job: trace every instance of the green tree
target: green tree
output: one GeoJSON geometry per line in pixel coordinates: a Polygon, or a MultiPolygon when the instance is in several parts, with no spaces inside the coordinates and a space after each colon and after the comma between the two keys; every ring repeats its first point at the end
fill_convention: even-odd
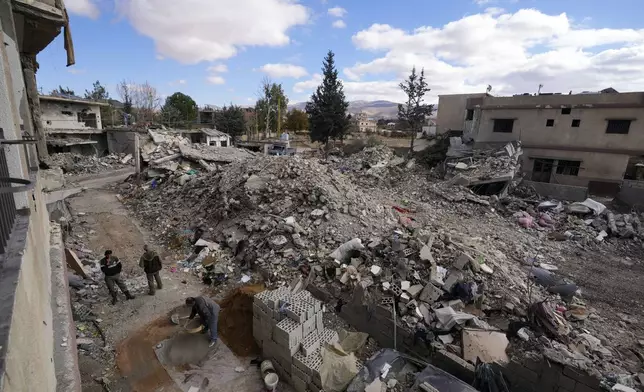
{"type": "Polygon", "coordinates": [[[416,134],[422,130],[422,126],[428,117],[432,114],[434,104],[427,104],[423,103],[425,94],[430,91],[425,78],[424,69],[422,69],[420,74],[415,73],[417,68],[413,67],[408,79],[398,85],[407,94],[407,103],[398,105],[398,119],[407,129],[411,134],[410,155],[413,151],[416,134]]]}
{"type": "Polygon", "coordinates": [[[344,95],[342,82],[338,79],[338,73],[335,67],[334,58],[334,53],[330,50],[324,60],[322,69],[324,78],[321,85],[317,87],[316,92],[311,96],[311,100],[306,105],[306,112],[309,118],[309,128],[311,140],[320,142],[326,144],[330,139],[337,140],[342,140],[349,128],[350,119],[347,116],[347,110],[349,105],[344,95]]]}
{"type": "Polygon", "coordinates": [[[303,110],[293,109],[287,113],[286,119],[284,127],[289,130],[294,132],[297,131],[304,130],[308,129],[308,116],[303,110]]]}
{"type": "Polygon", "coordinates": [[[244,115],[244,110],[240,107],[232,104],[227,107],[225,106],[215,113],[215,125],[217,130],[224,132],[232,136],[236,136],[243,135],[246,131],[246,125],[244,115]]]}
{"type": "Polygon", "coordinates": [[[85,99],[89,99],[98,101],[99,100],[105,100],[109,99],[109,94],[105,88],[105,87],[101,85],[99,81],[97,80],[94,84],[93,82],[93,87],[91,91],[86,89],[85,94],[85,99]]]}
{"type": "Polygon", "coordinates": [[[161,110],[162,118],[168,122],[191,122],[197,119],[198,109],[196,102],[189,96],[180,92],[177,92],[167,97],[164,105],[161,110]]]}
{"type": "Polygon", "coordinates": [[[74,90],[73,90],[68,87],[62,87],[60,84],[59,87],[57,89],[53,89],[50,93],[50,95],[68,95],[75,96],[75,94],[74,90]]]}
{"type": "Polygon", "coordinates": [[[262,81],[261,94],[261,98],[257,101],[256,106],[258,113],[259,129],[265,129],[265,137],[270,137],[272,131],[279,133],[284,122],[285,117],[287,113],[288,99],[284,92],[282,85],[271,82],[268,78],[262,81]]]}

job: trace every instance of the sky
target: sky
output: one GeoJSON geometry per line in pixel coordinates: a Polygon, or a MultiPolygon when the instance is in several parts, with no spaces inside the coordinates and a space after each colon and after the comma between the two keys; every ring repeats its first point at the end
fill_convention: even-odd
{"type": "Polygon", "coordinates": [[[320,82],[322,61],[328,50],[333,50],[347,100],[374,100],[405,101],[399,86],[414,66],[424,70],[430,89],[425,101],[436,104],[439,94],[484,92],[489,84],[495,96],[537,91],[542,84],[542,92],[596,91],[610,86],[620,91],[644,91],[644,28],[640,0],[282,0],[65,0],[70,19],[77,64],[67,68],[62,34],[38,56],[40,67],[36,77],[44,94],[61,85],[70,88],[80,95],[98,79],[114,99],[119,99],[116,89],[118,82],[139,83],[149,82],[162,98],[178,91],[189,95],[200,105],[253,105],[257,99],[263,77],[282,84],[291,104],[306,101],[320,82]]]}

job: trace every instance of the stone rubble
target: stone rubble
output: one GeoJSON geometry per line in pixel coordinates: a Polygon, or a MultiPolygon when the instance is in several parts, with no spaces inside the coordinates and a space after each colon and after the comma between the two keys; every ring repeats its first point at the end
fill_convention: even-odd
{"type": "MultiPolygon", "coordinates": [[[[475,195],[470,189],[447,182],[427,180],[432,176],[396,158],[386,147],[376,146],[346,158],[331,157],[326,160],[314,158],[257,156],[219,166],[218,171],[195,173],[186,182],[175,181],[177,174],[155,186],[124,185],[120,188],[131,211],[157,230],[158,240],[171,244],[198,226],[205,230],[204,238],[221,244],[226,264],[250,262],[269,284],[283,283],[304,275],[315,285],[342,299],[359,286],[377,300],[394,305],[401,326],[422,335],[429,346],[462,355],[462,328],[469,327],[507,331],[510,340],[508,350],[514,357],[536,352],[547,357],[557,356],[582,369],[605,377],[611,374],[631,375],[638,372],[639,358],[616,351],[617,337],[605,334],[605,317],[587,304],[574,282],[557,275],[557,263],[584,246],[604,252],[635,248],[642,249],[642,216],[612,213],[607,209],[599,215],[564,202],[539,206],[541,199],[520,197],[526,190],[520,187],[508,197],[475,195]],[[399,180],[371,181],[397,172],[403,178],[399,180]],[[476,221],[476,228],[462,224],[465,219],[476,221]],[[333,252],[348,242],[355,244],[340,252],[333,252]],[[596,239],[601,231],[607,234],[601,241],[596,239]],[[246,244],[240,252],[239,243],[246,244]]],[[[474,170],[484,176],[514,168],[514,158],[490,161],[489,154],[483,164],[474,170]]]]}
{"type": "Polygon", "coordinates": [[[50,155],[52,165],[61,167],[65,176],[71,176],[83,174],[95,174],[134,166],[134,160],[131,154],[110,154],[101,158],[91,155],[85,155],[68,152],[66,153],[55,153],[50,155]]]}

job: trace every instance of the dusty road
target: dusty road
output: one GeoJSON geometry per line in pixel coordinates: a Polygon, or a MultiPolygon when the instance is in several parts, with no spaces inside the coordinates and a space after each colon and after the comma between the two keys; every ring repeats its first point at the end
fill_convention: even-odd
{"type": "Polygon", "coordinates": [[[178,390],[156,359],[153,349],[154,345],[172,335],[176,330],[168,321],[168,314],[176,307],[182,304],[185,297],[199,295],[204,286],[196,281],[196,277],[180,272],[170,273],[170,268],[179,259],[165,249],[152,242],[152,238],[127,212],[115,194],[109,190],[93,189],[82,193],[68,200],[72,214],[78,217],[80,224],[73,228],[73,232],[79,234],[83,243],[97,255],[102,255],[105,249],[110,249],[123,261],[123,275],[127,277],[126,282],[137,298],[126,302],[122,295],[117,306],[112,306],[103,282],[98,281],[105,296],[92,306],[92,311],[102,320],[100,324],[113,350],[111,365],[103,361],[97,361],[83,354],[79,355],[84,392],[105,391],[94,379],[106,376],[110,383],[110,391],[115,392],[173,392],[178,390]],[[145,242],[154,245],[163,259],[164,265],[162,276],[164,287],[153,296],[147,295],[147,288],[143,283],[145,278],[137,263],[145,242]],[[114,358],[119,368],[113,368],[114,358]]]}

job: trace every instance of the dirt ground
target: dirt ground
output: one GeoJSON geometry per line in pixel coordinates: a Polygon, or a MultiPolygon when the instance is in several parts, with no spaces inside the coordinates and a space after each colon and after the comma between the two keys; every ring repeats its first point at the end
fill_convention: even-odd
{"type": "MultiPolygon", "coordinates": [[[[118,368],[114,369],[85,355],[80,355],[79,359],[84,391],[101,391],[105,390],[94,379],[102,377],[110,379],[110,392],[173,392],[178,390],[156,359],[153,349],[155,345],[173,334],[177,328],[169,323],[169,315],[173,309],[182,304],[186,297],[200,295],[205,286],[199,283],[196,278],[180,272],[172,273],[170,268],[176,260],[172,254],[159,244],[154,244],[152,237],[131,218],[115,194],[108,190],[97,189],[84,192],[68,200],[72,214],[80,213],[85,230],[89,233],[86,244],[96,255],[101,255],[105,249],[111,249],[123,262],[123,275],[131,278],[142,274],[137,262],[145,242],[154,245],[165,263],[161,273],[164,287],[153,296],[146,295],[146,289],[134,291],[135,299],[127,302],[121,297],[117,306],[111,306],[109,296],[93,306],[92,310],[102,320],[100,324],[110,345],[114,348],[118,368]]],[[[98,285],[105,284],[99,280],[98,285]]]]}

